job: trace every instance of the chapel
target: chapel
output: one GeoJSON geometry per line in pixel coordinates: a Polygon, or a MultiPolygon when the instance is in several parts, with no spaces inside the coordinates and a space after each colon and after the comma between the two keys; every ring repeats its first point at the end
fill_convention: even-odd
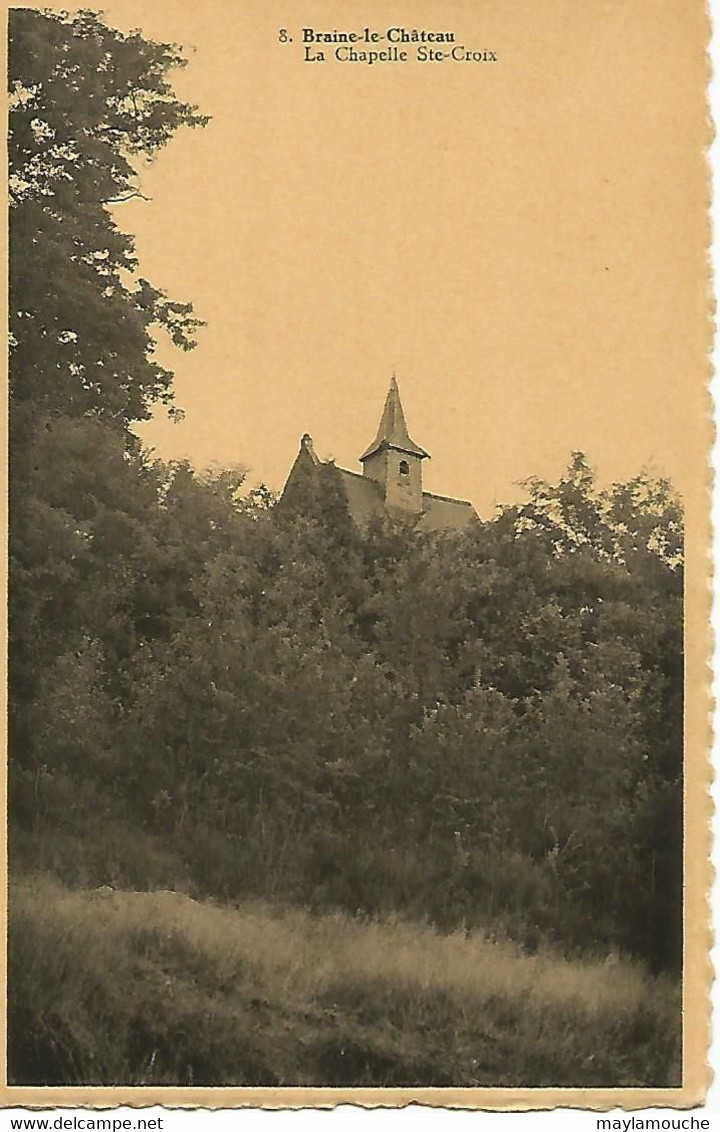
{"type": "MultiPolygon", "coordinates": [[[[357,526],[364,526],[374,517],[386,514],[396,517],[417,518],[421,530],[461,530],[478,517],[470,502],[441,495],[423,490],[423,461],[429,458],[428,452],[413,441],[409,434],[396,379],[393,375],[375,438],[359,458],[363,471],[359,473],[338,467],[339,481],[344,489],[350,514],[357,526]]],[[[298,489],[309,477],[317,479],[322,462],[316,454],[311,437],[306,433],[301,439],[299,451],[286,482],[281,501],[298,489]]]]}

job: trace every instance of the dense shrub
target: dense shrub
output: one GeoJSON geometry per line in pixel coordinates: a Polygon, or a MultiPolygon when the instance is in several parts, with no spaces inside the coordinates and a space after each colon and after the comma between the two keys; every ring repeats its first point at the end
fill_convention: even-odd
{"type": "MultiPolygon", "coordinates": [[[[681,667],[676,656],[682,595],[679,558],[624,550],[628,515],[617,533],[611,514],[619,490],[596,496],[584,465],[576,460],[569,472],[598,512],[597,530],[579,543],[557,513],[568,483],[535,489],[535,503],[503,513],[459,537],[424,536],[411,525],[378,524],[364,534],[336,517],[239,501],[227,478],[201,479],[184,466],[166,469],[137,458],[117,466],[128,486],[142,476],[144,549],[141,558],[118,546],[111,574],[97,561],[66,597],[76,603],[72,645],[62,644],[63,626],[47,621],[52,644],[36,661],[32,696],[17,693],[11,783],[14,820],[21,829],[72,826],[96,863],[101,823],[124,821],[165,844],[198,891],[232,898],[253,893],[376,912],[399,908],[446,926],[499,920],[521,941],[545,935],[568,946],[622,946],[662,966],[679,962],[681,885],[680,754],[681,667]],[[156,580],[152,618],[138,617],[135,576],[156,580]],[[102,588],[121,573],[125,599],[102,601],[102,588]],[[177,589],[177,548],[182,543],[186,581],[177,589]],[[124,624],[123,661],[116,645],[124,624]],[[173,579],[164,598],[157,586],[173,579]]],[[[648,537],[649,507],[657,526],[671,527],[675,504],[666,489],[661,506],[645,480],[635,484],[634,525],[648,537]]],[[[121,874],[143,888],[142,867],[108,865],[106,880],[121,874]]],[[[54,868],[70,878],[79,866],[56,858],[54,868]]]]}

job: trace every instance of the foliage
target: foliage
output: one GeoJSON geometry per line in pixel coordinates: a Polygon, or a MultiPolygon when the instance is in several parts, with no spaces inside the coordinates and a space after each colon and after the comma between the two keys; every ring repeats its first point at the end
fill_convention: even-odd
{"type": "Polygon", "coordinates": [[[139,159],[149,160],[182,125],[199,126],[207,121],[194,108],[175,99],[167,75],[184,62],[177,47],[146,41],[139,33],[121,34],[87,11],[72,15],[18,8],[9,12],[9,85],[11,398],[45,412],[78,415],[92,412],[122,424],[147,417],[153,401],[171,401],[171,373],[155,359],[154,328],[163,327],[176,345],[189,350],[198,324],[189,304],[174,302],[140,276],[132,238],[119,230],[113,207],[139,193],[136,167],[139,159]]]}
{"type": "MultiPolygon", "coordinates": [[[[89,776],[106,788],[109,803],[167,838],[202,891],[233,897],[250,892],[384,913],[397,906],[445,925],[495,923],[531,948],[544,936],[569,948],[622,946],[663,965],[679,963],[681,887],[681,572],[662,539],[629,566],[603,528],[570,546],[545,525],[528,523],[528,508],[509,508],[462,536],[425,536],[405,524],[378,524],[363,534],[336,508],[311,513],[268,507],[265,495],[242,496],[242,473],[198,476],[185,464],[167,466],[115,450],[102,423],[90,420],[42,435],[42,444],[105,452],[105,474],[95,482],[77,475],[46,481],[42,536],[18,524],[19,555],[33,596],[33,628],[15,662],[16,762],[38,786],[38,807],[52,788],[52,774],[89,776]]],[[[640,498],[625,513],[623,537],[638,540],[650,521],[640,498]]],[[[576,506],[593,515],[593,484],[587,479],[576,506]]]]}

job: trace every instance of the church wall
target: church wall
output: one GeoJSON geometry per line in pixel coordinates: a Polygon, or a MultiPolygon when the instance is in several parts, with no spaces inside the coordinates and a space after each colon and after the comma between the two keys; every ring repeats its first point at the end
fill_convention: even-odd
{"type": "Polygon", "coordinates": [[[381,485],[386,506],[393,509],[410,513],[418,513],[423,509],[422,494],[422,475],[421,460],[412,454],[392,448],[383,448],[364,461],[364,475],[381,485]]]}
{"type": "Polygon", "coordinates": [[[421,460],[413,455],[389,449],[387,454],[385,500],[388,507],[412,513],[419,513],[423,508],[422,493],[422,473],[421,460]]]}
{"type": "Polygon", "coordinates": [[[373,480],[381,485],[384,494],[387,471],[387,460],[388,454],[387,449],[383,448],[363,461],[363,475],[373,480]]]}

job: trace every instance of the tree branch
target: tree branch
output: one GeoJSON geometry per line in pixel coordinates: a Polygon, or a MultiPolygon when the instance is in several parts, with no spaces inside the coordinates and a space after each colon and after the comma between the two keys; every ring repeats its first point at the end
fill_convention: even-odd
{"type": "Polygon", "coordinates": [[[148,202],[151,198],[147,197],[138,189],[135,189],[130,191],[125,195],[114,198],[108,198],[102,203],[125,203],[133,199],[141,199],[148,202]]]}

